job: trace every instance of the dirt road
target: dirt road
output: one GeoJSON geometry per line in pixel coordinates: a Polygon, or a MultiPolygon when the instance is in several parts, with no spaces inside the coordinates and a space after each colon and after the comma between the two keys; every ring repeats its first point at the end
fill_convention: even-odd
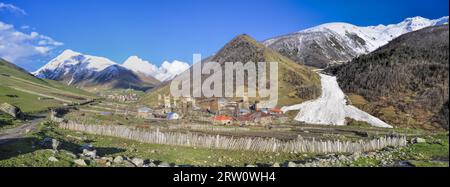
{"type": "Polygon", "coordinates": [[[29,132],[36,129],[38,124],[46,119],[46,115],[44,114],[40,114],[36,116],[31,120],[27,121],[20,125],[16,127],[4,130],[0,132],[0,145],[5,143],[12,139],[15,139],[23,137],[29,132]]]}

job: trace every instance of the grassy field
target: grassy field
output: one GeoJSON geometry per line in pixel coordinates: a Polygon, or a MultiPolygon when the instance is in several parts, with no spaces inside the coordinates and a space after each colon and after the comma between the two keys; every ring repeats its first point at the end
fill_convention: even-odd
{"type": "Polygon", "coordinates": [[[300,154],[272,153],[220,150],[161,145],[149,144],[118,138],[103,136],[98,136],[58,129],[54,124],[46,123],[40,126],[39,131],[29,135],[23,139],[0,146],[0,166],[73,166],[64,150],[66,150],[74,153],[79,152],[79,147],[84,144],[91,143],[97,150],[98,156],[119,156],[136,157],[180,165],[211,166],[243,166],[247,164],[272,164],[276,162],[281,163],[291,160],[299,160],[309,158],[314,155],[300,154]],[[55,157],[61,161],[56,163],[48,161],[48,157],[53,156],[53,153],[49,150],[44,149],[38,146],[39,142],[43,140],[46,136],[58,139],[62,142],[61,146],[62,150],[55,154],[55,157]]]}
{"type": "Polygon", "coordinates": [[[64,85],[56,81],[36,78],[24,70],[21,69],[12,64],[0,59],[0,103],[6,102],[20,107],[24,112],[29,113],[37,112],[45,110],[50,107],[61,106],[65,103],[78,103],[83,102],[96,97],[92,94],[79,89],[64,85]]]}
{"type": "Polygon", "coordinates": [[[32,94],[12,89],[8,87],[2,86],[0,84],[0,103],[5,103],[5,102],[16,106],[20,108],[23,112],[30,113],[41,111],[45,110],[50,107],[60,106],[62,103],[56,100],[51,99],[43,100],[38,100],[39,96],[32,94]],[[8,95],[12,95],[13,97],[8,96],[8,95]]]}
{"type": "Polygon", "coordinates": [[[0,132],[5,129],[14,127],[18,125],[19,123],[19,121],[14,119],[9,115],[2,112],[0,112],[0,132]]]}
{"type": "MultiPolygon", "coordinates": [[[[244,166],[248,164],[266,166],[276,163],[285,163],[289,161],[299,161],[311,159],[319,155],[309,154],[269,153],[207,149],[200,148],[147,144],[120,138],[93,135],[72,131],[62,130],[50,123],[42,123],[38,131],[33,133],[22,139],[0,146],[0,166],[35,166],[66,167],[75,166],[71,158],[67,152],[78,153],[81,145],[88,143],[92,144],[96,148],[98,156],[112,157],[116,156],[137,157],[145,159],[179,165],[208,166],[244,166]],[[52,151],[39,146],[39,142],[46,137],[50,137],[55,138],[62,142],[60,151],[54,154],[52,151]],[[60,161],[56,162],[52,162],[47,159],[51,156],[54,156],[60,161]]],[[[391,153],[392,157],[399,161],[408,161],[418,167],[448,166],[449,151],[448,134],[441,134],[439,135],[425,136],[427,143],[412,144],[395,152],[391,153]]],[[[372,167],[380,165],[380,160],[366,157],[362,157],[354,162],[342,166],[372,167]]],[[[90,166],[102,166],[91,162],[90,166]]]]}
{"type": "MultiPolygon", "coordinates": [[[[409,166],[420,167],[449,167],[449,138],[448,134],[441,134],[430,136],[425,136],[427,143],[422,143],[412,144],[406,147],[404,147],[388,155],[386,155],[398,160],[403,161],[409,166]]],[[[381,161],[380,159],[366,157],[362,157],[354,162],[349,164],[348,166],[364,167],[374,167],[379,165],[381,161]]]]}

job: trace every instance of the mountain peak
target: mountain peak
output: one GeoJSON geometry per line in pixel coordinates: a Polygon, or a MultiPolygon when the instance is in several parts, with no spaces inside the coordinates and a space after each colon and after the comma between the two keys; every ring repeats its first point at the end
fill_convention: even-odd
{"type": "Polygon", "coordinates": [[[256,40],[247,34],[243,34],[236,36],[233,40],[228,43],[239,42],[249,42],[254,44],[257,45],[259,44],[256,40]]]}
{"type": "Polygon", "coordinates": [[[429,19],[421,17],[422,16],[416,16],[414,17],[407,18],[403,21],[416,21],[425,20],[429,20],[429,19]]]}
{"type": "Polygon", "coordinates": [[[158,68],[154,65],[152,64],[148,61],[144,60],[141,58],[137,56],[130,56],[122,65],[122,66],[131,70],[135,72],[147,74],[145,75],[152,75],[156,72],[158,68]]]}
{"type": "Polygon", "coordinates": [[[221,63],[228,62],[264,62],[264,52],[267,48],[263,45],[248,35],[244,34],[236,37],[225,45],[211,60],[212,61],[221,63]]]}
{"type": "Polygon", "coordinates": [[[82,53],[77,52],[70,49],[67,49],[63,51],[58,57],[58,58],[62,58],[66,59],[71,57],[76,56],[82,55],[82,53]]]}
{"type": "Polygon", "coordinates": [[[327,23],[323,24],[310,28],[299,31],[298,33],[311,32],[316,32],[321,31],[330,30],[341,33],[342,32],[344,32],[349,29],[355,28],[357,26],[348,23],[342,22],[330,22],[332,23],[327,23]]]}
{"type": "Polygon", "coordinates": [[[123,66],[127,67],[128,66],[139,66],[145,64],[149,64],[151,63],[137,56],[133,55],[133,56],[128,57],[123,64],[123,66]]]}
{"type": "Polygon", "coordinates": [[[61,77],[68,73],[68,71],[85,72],[96,72],[101,71],[110,66],[116,64],[116,63],[106,58],[102,57],[93,56],[87,55],[68,49],[62,52],[62,53],[45,65],[39,69],[35,72],[32,73],[37,76],[43,78],[54,79],[58,79],[55,77],[61,77]]]}
{"type": "Polygon", "coordinates": [[[137,56],[130,56],[123,64],[122,66],[137,73],[141,73],[147,75],[147,76],[151,76],[162,82],[172,79],[172,78],[190,68],[189,64],[179,61],[175,60],[171,63],[168,61],[164,61],[159,68],[158,66],[157,66],[137,56]]]}
{"type": "Polygon", "coordinates": [[[124,64],[127,63],[134,63],[144,61],[144,60],[139,57],[135,55],[128,57],[127,59],[124,63],[124,64]]]}

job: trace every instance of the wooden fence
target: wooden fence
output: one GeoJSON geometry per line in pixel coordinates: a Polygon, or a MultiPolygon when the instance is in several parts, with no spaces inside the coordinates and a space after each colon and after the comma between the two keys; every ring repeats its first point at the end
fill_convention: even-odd
{"type": "Polygon", "coordinates": [[[159,129],[148,131],[127,126],[107,125],[92,125],[80,124],[74,122],[60,123],[60,128],[71,130],[84,132],[92,134],[110,136],[124,138],[138,141],[146,143],[171,145],[197,147],[216,149],[239,150],[266,152],[308,153],[343,153],[364,152],[378,150],[390,146],[395,147],[404,146],[408,143],[406,137],[383,137],[366,141],[361,140],[356,142],[335,140],[324,141],[308,140],[301,138],[288,141],[284,141],[273,138],[245,137],[235,137],[215,135],[210,135],[191,133],[169,132],[160,132],[159,129]]]}

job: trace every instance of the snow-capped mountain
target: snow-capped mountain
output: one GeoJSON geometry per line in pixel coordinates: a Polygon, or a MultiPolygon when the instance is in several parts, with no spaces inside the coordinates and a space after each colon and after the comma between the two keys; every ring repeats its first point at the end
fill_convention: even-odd
{"type": "Polygon", "coordinates": [[[370,26],[361,27],[346,23],[337,22],[324,24],[297,32],[290,34],[266,40],[263,44],[294,60],[299,63],[323,68],[333,63],[340,63],[348,61],[357,56],[371,52],[401,35],[427,27],[445,24],[448,24],[448,16],[432,20],[426,18],[418,17],[408,18],[397,24],[370,26]]]}
{"type": "Polygon", "coordinates": [[[73,51],[69,49],[63,52],[58,56],[42,67],[35,72],[32,73],[38,77],[56,80],[60,80],[69,78],[67,84],[70,85],[77,79],[77,76],[88,76],[95,73],[99,72],[105,69],[110,66],[115,65],[116,63],[106,58],[88,55],[84,55],[78,52],[73,51]]]}
{"type": "Polygon", "coordinates": [[[99,89],[120,88],[129,88],[141,90],[149,89],[160,83],[159,81],[152,77],[134,72],[106,58],[88,55],[85,55],[81,53],[70,50],[65,50],[65,51],[32,74],[38,77],[55,80],[71,85],[88,89],[94,89],[101,88],[99,89]]]}
{"type": "Polygon", "coordinates": [[[123,67],[125,67],[135,72],[137,72],[154,77],[160,81],[162,82],[173,79],[175,76],[189,69],[190,65],[187,63],[179,61],[176,60],[171,63],[167,61],[163,62],[160,67],[158,67],[148,61],[142,59],[136,56],[131,56],[123,63],[123,67]]]}

